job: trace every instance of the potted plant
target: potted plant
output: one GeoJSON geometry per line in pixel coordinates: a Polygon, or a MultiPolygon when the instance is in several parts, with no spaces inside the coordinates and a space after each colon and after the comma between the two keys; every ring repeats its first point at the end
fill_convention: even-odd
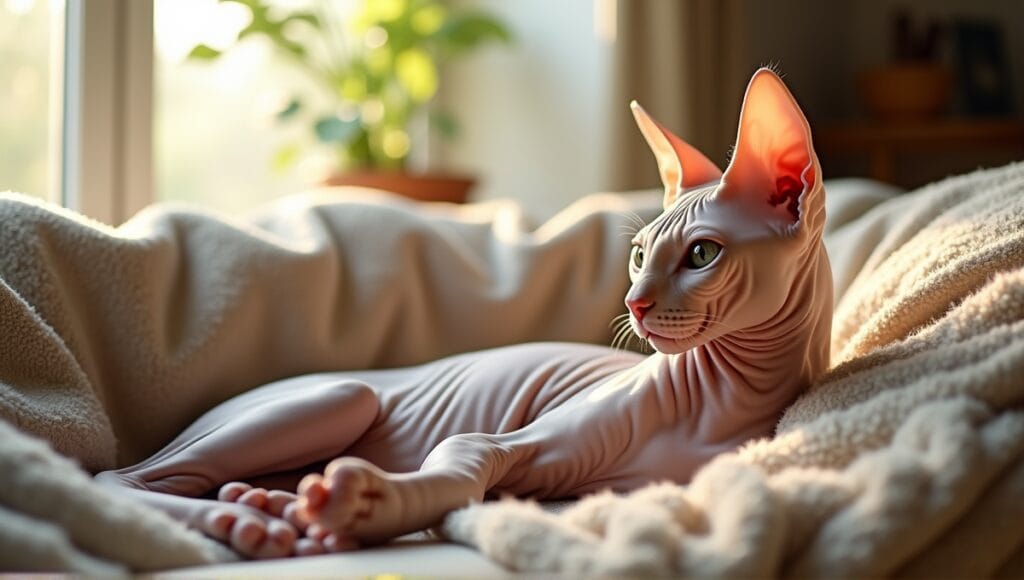
{"type": "MultiPolygon", "coordinates": [[[[318,99],[296,93],[276,117],[283,123],[307,122],[317,142],[332,149],[338,169],[326,182],[333,185],[359,185],[391,190],[417,199],[464,201],[473,180],[447,175],[409,173],[407,164],[412,146],[409,123],[426,115],[431,129],[448,138],[456,133],[456,120],[433,102],[439,86],[439,69],[447,62],[492,42],[509,43],[512,36],[500,22],[484,12],[453,9],[440,0],[364,0],[343,20],[331,8],[331,0],[314,0],[301,8],[285,9],[267,0],[219,0],[244,5],[251,13],[251,22],[239,32],[235,44],[260,36],[299,70],[312,79],[320,92],[318,99]]],[[[210,61],[224,52],[200,43],[191,50],[189,59],[210,61]]],[[[292,144],[279,150],[274,164],[284,167],[300,155],[298,148],[292,144]]]]}
{"type": "Polygon", "coordinates": [[[947,108],[951,97],[952,73],[939,59],[939,52],[942,29],[937,21],[928,22],[918,30],[908,12],[898,12],[893,22],[892,35],[893,59],[885,64],[868,69],[861,74],[859,80],[860,95],[869,112],[878,119],[891,122],[918,122],[940,116],[947,108]]]}

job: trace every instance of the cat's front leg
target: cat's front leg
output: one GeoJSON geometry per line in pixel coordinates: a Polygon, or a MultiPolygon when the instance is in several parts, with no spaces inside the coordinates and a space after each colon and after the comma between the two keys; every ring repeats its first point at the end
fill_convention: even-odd
{"type": "Polygon", "coordinates": [[[313,474],[304,478],[299,487],[299,516],[311,522],[335,534],[331,544],[344,545],[380,543],[404,534],[438,525],[447,513],[473,502],[482,500],[487,490],[508,473],[527,450],[524,446],[510,445],[507,435],[474,434],[457,435],[446,439],[429,454],[419,471],[399,474],[387,472],[364,460],[351,457],[338,458],[329,464],[323,475],[313,474]]]}

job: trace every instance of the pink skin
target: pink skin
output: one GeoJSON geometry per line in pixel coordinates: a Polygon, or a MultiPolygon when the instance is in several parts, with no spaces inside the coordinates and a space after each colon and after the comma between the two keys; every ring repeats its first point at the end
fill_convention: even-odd
{"type": "Polygon", "coordinates": [[[303,376],[256,388],[209,411],[160,452],[140,464],[96,476],[164,509],[252,558],[352,549],[439,524],[449,511],[502,493],[543,499],[572,497],[608,488],[625,492],[659,479],[685,483],[709,459],[757,437],[770,435],[782,410],[827,367],[832,295],[829,263],[820,239],[824,218],[824,193],[807,123],[791,95],[773,72],[761,69],[752,79],[744,101],[736,153],[725,173],[634,105],[636,119],[657,159],[665,190],[664,213],[636,234],[630,274],[633,284],[626,298],[632,329],[658,351],[649,357],[590,345],[547,343],[521,345],[460,355],[413,368],[303,376]],[[296,490],[297,495],[233,481],[277,473],[279,486],[296,490]],[[718,255],[709,252],[694,246],[701,239],[714,242],[718,255]],[[220,486],[219,501],[196,498],[220,486]],[[309,465],[333,458],[322,471],[309,465]]]}

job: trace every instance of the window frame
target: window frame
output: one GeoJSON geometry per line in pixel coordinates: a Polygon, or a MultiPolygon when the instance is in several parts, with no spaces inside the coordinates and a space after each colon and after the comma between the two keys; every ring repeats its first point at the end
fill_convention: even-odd
{"type": "Polygon", "coordinates": [[[64,16],[63,82],[61,114],[60,179],[63,204],[90,217],[117,226],[153,200],[153,38],[153,0],[66,0],[64,16]]]}

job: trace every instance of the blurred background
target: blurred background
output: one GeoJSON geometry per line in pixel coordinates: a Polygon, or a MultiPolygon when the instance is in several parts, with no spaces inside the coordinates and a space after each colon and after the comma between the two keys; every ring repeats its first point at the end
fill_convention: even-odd
{"type": "Polygon", "coordinates": [[[724,167],[733,141],[743,89],[753,70],[764,64],[776,66],[808,116],[826,177],[864,175],[912,188],[944,176],[1024,158],[1024,7],[1018,0],[773,0],[261,0],[0,0],[0,186],[69,205],[106,222],[118,223],[152,200],[186,201],[229,212],[242,211],[272,198],[325,183],[365,183],[400,189],[410,186],[395,177],[415,177],[410,195],[453,200],[520,199],[531,216],[542,220],[586,193],[656,186],[656,167],[633,124],[627,102],[637,98],[656,118],[724,167]]]}

